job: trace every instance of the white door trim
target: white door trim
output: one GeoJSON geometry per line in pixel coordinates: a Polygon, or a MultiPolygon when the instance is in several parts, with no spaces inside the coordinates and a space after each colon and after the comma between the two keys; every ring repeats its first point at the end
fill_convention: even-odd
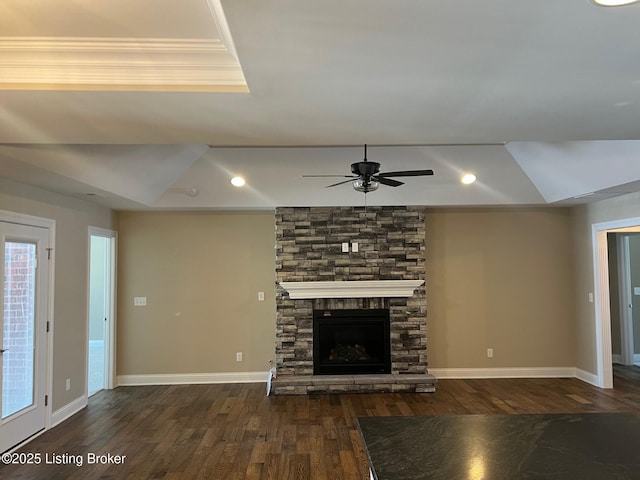
{"type": "Polygon", "coordinates": [[[624,231],[624,229],[640,226],[640,217],[629,218],[592,224],[593,267],[594,271],[594,294],[596,349],[596,366],[597,386],[604,388],[613,388],[612,354],[611,343],[611,324],[608,261],[607,231],[624,231]]]}
{"type": "Polygon", "coordinates": [[[56,220],[8,211],[0,210],[0,221],[4,222],[43,228],[47,229],[48,235],[48,243],[51,254],[49,259],[47,284],[47,321],[49,325],[49,329],[46,342],[47,356],[45,391],[48,401],[45,407],[45,430],[49,429],[52,425],[52,404],[53,376],[53,338],[54,326],[55,258],[55,235],[56,220]]]}

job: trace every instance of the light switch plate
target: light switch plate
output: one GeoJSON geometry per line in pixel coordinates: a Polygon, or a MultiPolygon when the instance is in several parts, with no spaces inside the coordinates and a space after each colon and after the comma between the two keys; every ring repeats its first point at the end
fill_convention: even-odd
{"type": "Polygon", "coordinates": [[[342,245],[342,252],[344,253],[348,253],[349,251],[349,243],[347,242],[343,242],[342,245]]]}

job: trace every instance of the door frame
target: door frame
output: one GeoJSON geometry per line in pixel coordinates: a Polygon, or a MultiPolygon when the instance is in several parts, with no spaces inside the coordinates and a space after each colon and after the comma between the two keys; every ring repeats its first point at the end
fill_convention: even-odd
{"type": "Polygon", "coordinates": [[[89,358],[89,349],[88,349],[90,321],[90,279],[91,237],[96,236],[110,239],[109,277],[108,282],[109,286],[108,315],[109,318],[105,341],[105,348],[109,353],[109,357],[107,361],[105,381],[105,389],[111,389],[115,388],[116,364],[115,366],[116,348],[115,342],[117,329],[116,324],[116,287],[117,232],[113,230],[92,226],[88,226],[88,232],[89,260],[87,264],[87,324],[85,344],[86,352],[87,380],[85,384],[85,390],[84,395],[88,400],[88,380],[89,358]]]}
{"type": "MultiPolygon", "coordinates": [[[[16,448],[48,430],[52,425],[52,416],[53,366],[53,346],[54,326],[55,258],[55,254],[51,254],[49,258],[49,268],[47,282],[47,310],[46,321],[48,322],[49,328],[45,345],[46,350],[45,385],[45,394],[48,400],[45,406],[45,421],[44,430],[29,438],[15,447],[16,448]]],[[[49,251],[55,253],[55,236],[56,220],[24,214],[10,211],[0,210],[0,221],[7,223],[43,228],[47,230],[49,247],[49,251]]]]}
{"type": "Polygon", "coordinates": [[[593,269],[594,277],[594,297],[596,349],[596,386],[603,388],[613,388],[612,348],[611,343],[611,322],[608,259],[608,250],[607,233],[637,232],[640,225],[640,217],[629,218],[592,224],[593,269]]]}

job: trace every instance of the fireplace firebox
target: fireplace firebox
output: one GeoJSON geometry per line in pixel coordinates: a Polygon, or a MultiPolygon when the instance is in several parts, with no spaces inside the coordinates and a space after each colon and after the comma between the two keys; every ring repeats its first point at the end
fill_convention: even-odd
{"type": "Polygon", "coordinates": [[[313,327],[313,366],[315,375],[358,374],[378,374],[391,372],[390,337],[390,318],[388,309],[341,309],[339,310],[314,310],[313,327]]]}

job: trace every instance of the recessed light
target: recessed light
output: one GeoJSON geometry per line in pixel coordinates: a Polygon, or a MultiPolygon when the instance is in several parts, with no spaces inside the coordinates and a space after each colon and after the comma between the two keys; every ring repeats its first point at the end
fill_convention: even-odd
{"type": "Polygon", "coordinates": [[[239,176],[236,176],[231,179],[232,186],[233,185],[237,187],[241,187],[245,185],[245,179],[239,176]]]}
{"type": "Polygon", "coordinates": [[[594,3],[599,6],[611,7],[629,5],[635,3],[636,3],[640,0],[593,0],[594,3]]]}
{"type": "Polygon", "coordinates": [[[476,177],[474,174],[470,173],[466,174],[461,177],[461,182],[464,184],[470,184],[476,181],[476,177]]]}

